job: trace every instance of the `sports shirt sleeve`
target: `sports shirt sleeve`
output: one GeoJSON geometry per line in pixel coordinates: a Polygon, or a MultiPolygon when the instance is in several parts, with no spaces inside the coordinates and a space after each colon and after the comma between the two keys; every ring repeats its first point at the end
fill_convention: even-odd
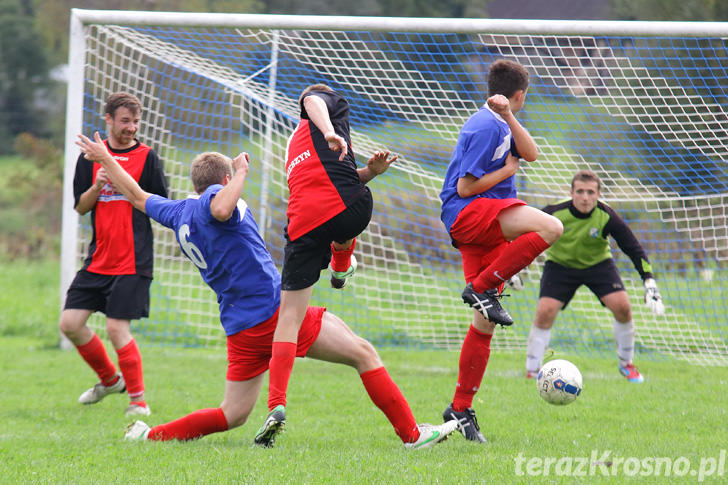
{"type": "Polygon", "coordinates": [[[175,221],[182,207],[184,201],[170,200],[158,195],[154,194],[147,199],[145,205],[145,211],[149,217],[166,227],[171,229],[175,229],[175,221]]]}
{"type": "Polygon", "coordinates": [[[339,113],[344,106],[339,106],[342,98],[334,93],[321,90],[315,90],[307,93],[300,99],[300,108],[301,110],[300,115],[301,119],[310,119],[308,114],[305,109],[304,104],[304,99],[310,96],[315,96],[321,99],[325,102],[330,118],[332,122],[339,117],[342,113],[339,113]]]}
{"type": "Polygon", "coordinates": [[[619,247],[630,259],[643,280],[654,277],[651,266],[647,257],[646,253],[634,234],[624,221],[612,208],[605,206],[605,210],[609,213],[610,217],[604,228],[603,233],[604,237],[611,235],[619,247]]]}
{"type": "Polygon", "coordinates": [[[77,160],[73,182],[74,198],[74,208],[78,205],[81,195],[89,189],[94,181],[92,180],[93,174],[93,163],[87,159],[81,154],[77,160]]]}
{"type": "Polygon", "coordinates": [[[139,184],[144,191],[167,198],[168,196],[167,182],[161,162],[155,151],[150,149],[147,155],[145,165],[139,180],[139,184]]]}
{"type": "Polygon", "coordinates": [[[458,173],[458,178],[465,177],[468,173],[479,179],[487,173],[486,169],[488,162],[494,158],[495,151],[498,146],[498,138],[499,132],[496,130],[486,130],[482,131],[471,131],[462,133],[456,147],[457,157],[460,161],[460,165],[458,173]]]}

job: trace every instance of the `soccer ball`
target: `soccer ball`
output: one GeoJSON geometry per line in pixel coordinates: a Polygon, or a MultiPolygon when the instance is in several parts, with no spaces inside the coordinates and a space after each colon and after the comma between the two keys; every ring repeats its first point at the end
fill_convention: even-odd
{"type": "Polygon", "coordinates": [[[559,359],[546,362],[538,373],[537,382],[539,393],[542,398],[551,404],[558,405],[565,405],[571,403],[581,394],[582,388],[582,375],[576,366],[572,363],[566,360],[559,359]]]}

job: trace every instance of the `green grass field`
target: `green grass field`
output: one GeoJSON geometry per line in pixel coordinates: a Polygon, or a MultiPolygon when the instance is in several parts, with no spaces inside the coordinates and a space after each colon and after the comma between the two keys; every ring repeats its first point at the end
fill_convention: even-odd
{"type": "MultiPolygon", "coordinates": [[[[584,375],[585,389],[578,401],[566,407],[551,406],[538,397],[534,383],[523,378],[522,355],[493,353],[482,389],[474,402],[488,444],[476,446],[457,435],[430,451],[406,451],[382,414],[371,404],[354,370],[341,366],[298,359],[289,392],[288,429],[273,449],[256,449],[252,444],[253,435],[266,414],[265,399],[261,399],[245,426],[188,443],[129,443],[122,441],[126,397],[113,395],[93,407],[76,404],[77,396],[96,380],[75,353],[37,345],[36,340],[24,337],[0,338],[3,351],[0,361],[4,392],[0,414],[4,429],[0,436],[2,482],[104,483],[108,482],[283,483],[497,483],[541,480],[561,482],[579,478],[559,476],[553,466],[548,476],[529,477],[525,464],[518,471],[515,458],[535,459],[596,456],[613,461],[612,467],[595,467],[594,474],[581,479],[620,483],[632,472],[618,463],[619,458],[688,460],[697,471],[701,459],[718,458],[726,445],[725,386],[728,376],[726,368],[700,368],[677,362],[646,363],[641,366],[647,380],[644,385],[631,385],[617,375],[613,360],[575,358],[584,375]]],[[[217,406],[223,395],[225,352],[212,350],[143,348],[148,401],[154,413],[147,422],[158,425],[199,408],[217,406]]],[[[392,376],[399,384],[419,421],[439,422],[440,414],[451,398],[456,374],[456,352],[386,350],[381,353],[392,376]]],[[[665,481],[665,475],[642,477],[646,483],[665,481]]],[[[716,472],[706,482],[723,482],[716,472]]],[[[683,478],[694,482],[697,477],[689,474],[683,478]]]]}
{"type": "MultiPolygon", "coordinates": [[[[4,389],[0,405],[0,483],[229,483],[623,483],[634,478],[643,483],[686,482],[725,483],[727,431],[725,393],[727,367],[699,367],[673,360],[640,360],[646,384],[631,385],[618,376],[614,359],[557,353],[554,357],[572,359],[584,374],[584,392],[577,402],[565,407],[552,406],[539,399],[534,383],[523,378],[523,354],[493,351],[483,385],[474,402],[487,445],[475,445],[456,435],[435,449],[416,452],[405,450],[386,419],[369,400],[355,371],[347,367],[298,359],[289,391],[287,431],[272,449],[256,449],[251,440],[265,414],[265,397],[261,398],[245,426],[188,443],[124,443],[126,396],[111,396],[95,406],[79,406],[75,399],[96,380],[75,352],[57,349],[57,262],[3,264],[0,280],[3,290],[0,313],[0,372],[4,389]]],[[[140,344],[144,359],[147,398],[154,413],[146,422],[154,426],[201,408],[218,406],[224,392],[225,350],[189,349],[140,344]]],[[[439,422],[441,412],[452,398],[458,359],[457,352],[386,349],[380,351],[392,377],[397,381],[420,422],[439,422]]]]}

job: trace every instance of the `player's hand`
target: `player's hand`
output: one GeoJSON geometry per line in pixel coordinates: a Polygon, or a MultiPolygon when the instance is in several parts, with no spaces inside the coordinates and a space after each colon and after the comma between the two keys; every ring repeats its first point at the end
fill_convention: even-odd
{"type": "Polygon", "coordinates": [[[106,185],[109,181],[108,176],[104,168],[103,167],[98,170],[96,174],[96,178],[94,184],[98,187],[96,188],[100,189],[106,185]]]}
{"type": "Polygon", "coordinates": [[[82,134],[78,134],[78,139],[75,143],[79,146],[84,155],[87,160],[98,162],[109,155],[108,151],[98,132],[94,132],[94,141],[82,134]]]}
{"type": "Polygon", "coordinates": [[[488,98],[486,102],[490,108],[495,112],[503,117],[507,116],[511,113],[509,100],[505,96],[500,94],[496,94],[488,98]]]}
{"type": "Polygon", "coordinates": [[[398,155],[395,155],[390,158],[390,151],[376,151],[371,158],[367,161],[367,165],[368,169],[372,172],[374,176],[380,175],[386,171],[392,163],[398,159],[398,155]]]}
{"type": "Polygon", "coordinates": [[[516,291],[520,291],[524,289],[524,284],[522,279],[519,274],[514,274],[506,283],[509,287],[516,291]]]}
{"type": "Polygon", "coordinates": [[[328,144],[330,150],[336,152],[340,152],[339,161],[343,161],[344,158],[348,152],[348,147],[346,142],[343,137],[338,135],[332,131],[323,135],[328,144]]]}
{"type": "Polygon", "coordinates": [[[664,315],[665,309],[662,299],[657,287],[656,281],[652,278],[649,278],[644,281],[645,293],[645,303],[655,315],[664,315]]]}
{"type": "Polygon", "coordinates": [[[235,173],[242,171],[247,174],[249,167],[250,158],[248,153],[242,152],[236,157],[232,161],[232,166],[235,173]]]}
{"type": "Polygon", "coordinates": [[[520,159],[510,153],[509,153],[506,158],[504,167],[505,166],[512,175],[516,173],[520,166],[520,159]]]}

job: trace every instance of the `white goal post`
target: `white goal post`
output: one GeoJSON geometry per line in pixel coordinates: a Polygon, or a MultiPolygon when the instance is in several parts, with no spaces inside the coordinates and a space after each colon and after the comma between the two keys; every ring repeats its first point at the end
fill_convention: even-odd
{"type": "MultiPolygon", "coordinates": [[[[604,179],[603,199],[623,216],[648,251],[667,309],[666,316],[655,317],[643,306],[641,281],[628,258],[615,248],[614,255],[630,296],[641,357],[676,357],[704,365],[728,365],[728,329],[725,267],[728,257],[728,23],[392,18],[72,10],[71,17],[62,236],[61,301],[88,248],[89,222],[73,210],[72,182],[77,154],[76,134],[105,130],[101,109],[108,94],[122,90],[137,94],[144,106],[139,138],[159,153],[169,180],[171,198],[185,197],[190,191],[189,164],[198,151],[251,152],[251,168],[244,193],[276,263],[281,264],[287,190],[283,173],[285,141],[298,120],[297,96],[306,85],[322,81],[341,91],[352,104],[352,139],[360,163],[376,149],[389,148],[401,158],[391,171],[371,183],[376,205],[372,221],[359,240],[356,257],[364,264],[344,292],[330,289],[326,277],[316,286],[312,303],[328,307],[374,343],[423,348],[459,349],[471,315],[459,297],[464,285],[459,257],[439,220],[442,179],[461,125],[485,100],[487,66],[498,57],[517,60],[532,73],[528,100],[519,117],[539,144],[540,159],[521,168],[518,178],[519,196],[537,208],[567,198],[570,178],[577,169],[591,168],[604,179]]],[[[135,333],[152,345],[224,345],[215,298],[177,248],[173,233],[155,224],[155,269],[150,318],[133,323],[135,333]]],[[[551,343],[557,352],[614,355],[612,318],[587,289],[582,289],[557,319],[551,343]]],[[[536,303],[542,258],[523,272],[527,287],[503,302],[517,323],[495,333],[494,348],[524,350],[536,303]]],[[[103,327],[98,315],[91,325],[103,327]]]]}

